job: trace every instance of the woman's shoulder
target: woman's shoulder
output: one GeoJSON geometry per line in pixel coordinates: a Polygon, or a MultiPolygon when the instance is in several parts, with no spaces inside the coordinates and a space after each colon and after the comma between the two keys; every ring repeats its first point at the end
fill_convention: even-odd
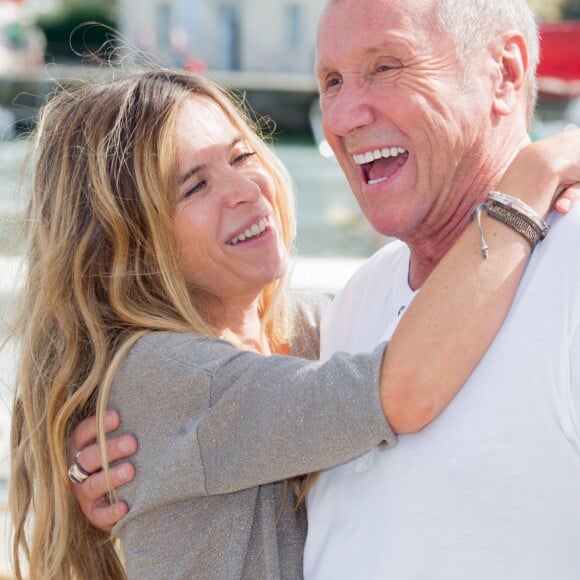
{"type": "Polygon", "coordinates": [[[293,291],[290,295],[290,302],[292,313],[295,318],[299,317],[314,318],[319,317],[324,310],[332,301],[334,297],[334,293],[330,292],[298,291],[293,291]]]}
{"type": "Polygon", "coordinates": [[[179,332],[160,331],[148,333],[139,339],[126,357],[125,367],[153,368],[160,371],[167,366],[175,373],[175,368],[182,367],[184,372],[198,371],[213,372],[215,368],[238,353],[238,349],[231,343],[222,339],[192,332],[179,332]]]}
{"type": "Polygon", "coordinates": [[[184,404],[190,408],[202,410],[208,407],[209,399],[216,377],[224,367],[239,355],[239,351],[231,343],[215,338],[192,333],[182,333],[159,331],[146,334],[133,345],[116,371],[111,390],[110,403],[125,414],[139,410],[139,416],[147,416],[159,406],[159,401],[163,400],[168,412],[174,412],[174,406],[184,404]]]}
{"type": "Polygon", "coordinates": [[[292,355],[314,360],[319,358],[320,332],[320,322],[323,312],[330,304],[334,297],[332,293],[328,292],[303,292],[293,292],[291,296],[291,304],[293,319],[293,325],[291,345],[291,349],[292,355]]]}

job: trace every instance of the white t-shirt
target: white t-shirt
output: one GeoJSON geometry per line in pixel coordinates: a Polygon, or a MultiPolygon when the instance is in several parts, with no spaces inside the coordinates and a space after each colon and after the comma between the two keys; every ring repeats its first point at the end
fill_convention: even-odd
{"type": "MultiPolygon", "coordinates": [[[[417,434],[400,436],[398,446],[388,451],[377,450],[323,473],[308,498],[309,529],[305,555],[305,579],[481,580],[578,580],[580,576],[580,207],[569,215],[552,217],[552,230],[547,239],[539,244],[531,258],[507,320],[485,356],[459,394],[437,419],[417,434]]],[[[398,241],[383,248],[360,269],[327,311],[322,325],[322,358],[339,349],[351,352],[367,351],[391,334],[399,319],[398,313],[414,296],[407,283],[409,251],[398,241]]]]}

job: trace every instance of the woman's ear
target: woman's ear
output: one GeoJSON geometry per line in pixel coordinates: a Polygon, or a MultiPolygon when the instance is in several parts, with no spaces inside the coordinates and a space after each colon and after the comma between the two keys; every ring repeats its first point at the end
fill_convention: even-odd
{"type": "Polygon", "coordinates": [[[509,115],[514,109],[524,87],[529,65],[527,44],[520,32],[512,31],[503,36],[497,48],[497,59],[498,73],[493,95],[493,112],[500,116],[509,115]]]}

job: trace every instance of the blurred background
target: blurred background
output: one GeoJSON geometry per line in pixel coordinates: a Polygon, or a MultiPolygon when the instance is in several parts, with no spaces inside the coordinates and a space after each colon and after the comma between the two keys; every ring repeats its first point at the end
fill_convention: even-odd
{"type": "MultiPolygon", "coordinates": [[[[45,96],[59,86],[111,73],[128,60],[132,52],[143,50],[165,65],[202,72],[242,95],[253,110],[273,132],[273,146],[289,168],[296,184],[299,231],[293,285],[302,288],[338,288],[360,262],[387,241],[374,233],[362,217],[339,168],[321,136],[316,84],[313,74],[315,28],[324,0],[140,0],[139,4],[131,0],[0,0],[0,341],[4,341],[21,282],[22,267],[20,235],[22,210],[26,202],[28,175],[24,163],[29,150],[28,132],[34,127],[37,111],[45,96]],[[120,32],[120,44],[114,31],[120,32]]],[[[542,30],[542,49],[539,76],[540,97],[532,134],[533,139],[555,133],[571,123],[580,124],[580,0],[529,0],[542,30]]],[[[8,474],[8,440],[15,353],[10,342],[0,350],[0,579],[9,577],[6,561],[6,482],[8,474]]]]}

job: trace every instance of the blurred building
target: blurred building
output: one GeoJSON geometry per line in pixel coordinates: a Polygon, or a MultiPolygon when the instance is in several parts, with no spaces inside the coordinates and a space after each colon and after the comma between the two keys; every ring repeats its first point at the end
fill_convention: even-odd
{"type": "MultiPolygon", "coordinates": [[[[133,0],[0,0],[0,8],[5,5],[17,6],[31,13],[47,13],[69,6],[83,4],[98,5],[108,10],[117,18],[120,31],[128,43],[158,57],[168,65],[210,69],[216,71],[243,71],[247,72],[308,74],[312,73],[314,60],[314,43],[317,20],[326,0],[141,0],[137,3],[133,0]]],[[[566,0],[527,0],[542,21],[558,18],[566,0]]]]}
{"type": "MultiPolygon", "coordinates": [[[[315,31],[318,18],[326,0],[141,0],[137,9],[134,0],[116,0],[116,11],[121,31],[129,41],[139,48],[156,55],[170,65],[189,65],[193,68],[205,67],[217,71],[233,71],[310,74],[313,69],[315,31]]],[[[559,18],[566,0],[528,0],[540,20],[550,20],[559,18]]]]}
{"type": "Polygon", "coordinates": [[[286,73],[312,73],[314,56],[314,43],[316,24],[325,0],[247,0],[241,1],[191,0],[141,0],[137,9],[133,0],[117,0],[117,14],[122,34],[139,49],[143,49],[158,56],[171,65],[209,68],[213,70],[286,73]]]}

